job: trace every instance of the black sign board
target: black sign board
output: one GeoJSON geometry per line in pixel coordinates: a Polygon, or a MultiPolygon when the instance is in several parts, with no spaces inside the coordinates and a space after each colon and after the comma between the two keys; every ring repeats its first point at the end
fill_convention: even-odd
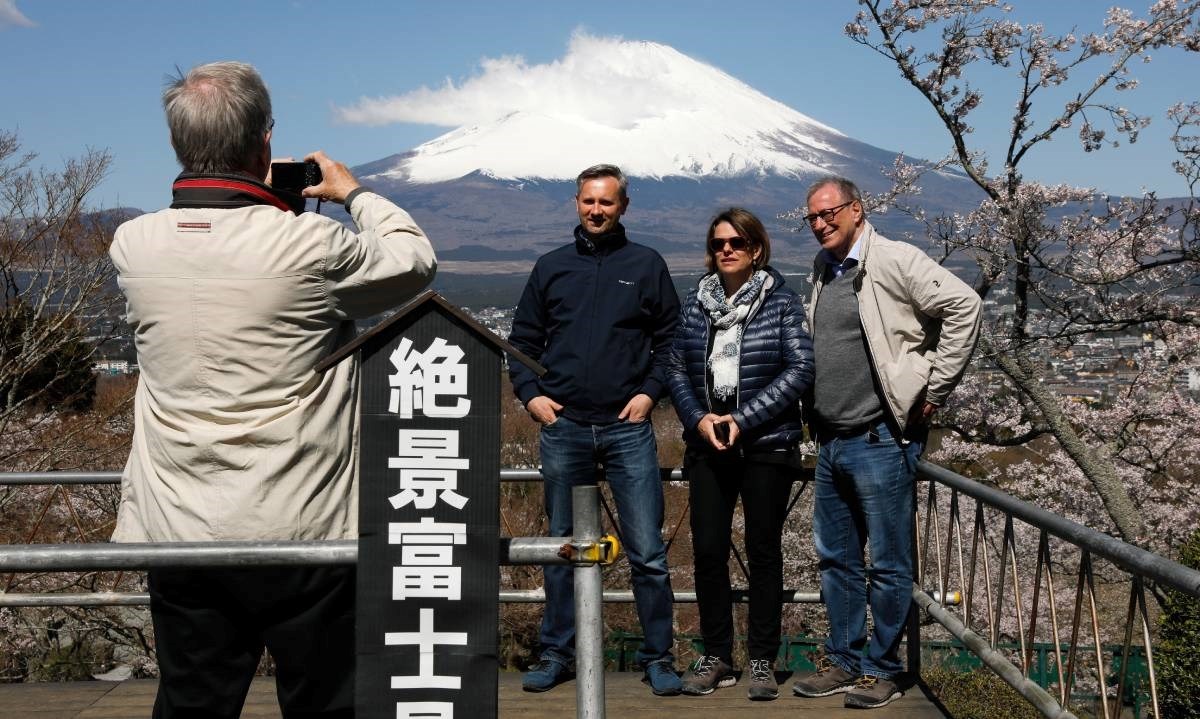
{"type": "Polygon", "coordinates": [[[508,345],[436,294],[427,292],[402,309],[397,315],[330,357],[322,366],[329,366],[358,350],[362,361],[357,622],[356,706],[359,719],[400,719],[407,717],[495,716],[497,711],[498,537],[501,350],[511,351],[508,345]]]}

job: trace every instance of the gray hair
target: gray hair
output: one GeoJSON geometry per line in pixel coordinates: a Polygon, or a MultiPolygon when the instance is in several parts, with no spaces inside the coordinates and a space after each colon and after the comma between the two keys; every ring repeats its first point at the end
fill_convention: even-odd
{"type": "Polygon", "coordinates": [[[577,177],[577,192],[581,190],[584,183],[590,180],[606,177],[611,177],[617,180],[619,187],[619,196],[623,199],[627,198],[627,188],[628,182],[626,177],[618,166],[610,164],[597,164],[582,171],[577,177]]]}
{"type": "Polygon", "coordinates": [[[856,201],[862,205],[862,194],[854,182],[844,177],[832,175],[828,175],[819,178],[810,186],[807,192],[805,202],[806,206],[815,193],[827,185],[835,185],[841,194],[843,201],[848,202],[856,201]]]}
{"type": "Polygon", "coordinates": [[[238,62],[216,62],[195,67],[184,76],[178,69],[175,77],[169,78],[162,99],[173,147],[179,162],[186,172],[227,173],[249,168],[265,147],[266,135],[273,123],[270,97],[262,78],[252,66],[238,62]]]}

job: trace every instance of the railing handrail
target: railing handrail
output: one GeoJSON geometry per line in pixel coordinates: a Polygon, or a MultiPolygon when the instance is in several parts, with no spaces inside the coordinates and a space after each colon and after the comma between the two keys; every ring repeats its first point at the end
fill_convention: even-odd
{"type": "Polygon", "coordinates": [[[294,541],[242,541],[138,543],[109,543],[105,542],[56,544],[0,545],[0,564],[5,572],[76,571],[107,571],[181,567],[296,566],[324,566],[353,565],[357,562],[358,544],[355,540],[300,540],[294,541]]]}
{"type": "Polygon", "coordinates": [[[1172,560],[1070,520],[928,461],[920,460],[918,467],[918,475],[952,488],[1009,514],[1036,528],[1043,530],[1110,561],[1130,572],[1172,587],[1200,599],[1200,572],[1172,560]]]}
{"type": "MultiPolygon", "coordinates": [[[[44,472],[22,472],[0,473],[0,486],[9,485],[15,486],[98,484],[120,484],[122,473],[118,471],[46,471],[44,472]]],[[[500,481],[534,481],[540,479],[540,472],[536,469],[502,469],[500,473],[500,481]]]]}
{"type": "MultiPolygon", "coordinates": [[[[0,486],[80,485],[95,484],[120,484],[122,473],[117,471],[46,471],[44,472],[18,472],[0,473],[0,486]]],[[[506,468],[500,470],[500,482],[529,481],[540,481],[541,477],[540,470],[535,468],[521,469],[506,468]]],[[[667,481],[682,481],[682,470],[678,468],[662,468],[662,480],[667,481]]]]}
{"type": "MultiPolygon", "coordinates": [[[[0,570],[9,571],[127,570],[155,567],[240,566],[336,564],[353,565],[357,560],[357,541],[195,542],[127,544],[0,545],[0,570]]],[[[930,511],[934,508],[934,488],[937,484],[976,500],[981,523],[984,505],[1006,516],[1006,544],[1010,539],[1014,518],[1040,531],[1044,548],[1047,536],[1056,536],[1082,550],[1080,582],[1090,581],[1091,556],[1102,557],[1134,576],[1124,649],[1127,656],[1136,599],[1141,602],[1145,646],[1148,659],[1151,641],[1141,588],[1146,579],[1200,598],[1200,572],[1071,520],[928,461],[919,462],[916,477],[930,482],[930,511]]],[[[1045,716],[1066,719],[1073,717],[1054,697],[1024,675],[1024,661],[1014,664],[995,648],[995,629],[990,642],[970,629],[969,618],[960,619],[944,610],[941,578],[937,590],[924,590],[919,583],[913,587],[914,604],[927,612],[1045,716]]],[[[115,484],[121,482],[121,472],[49,472],[0,473],[0,485],[115,484]]],[[[544,557],[570,538],[502,538],[502,564],[543,563],[521,561],[520,551],[544,557]]],[[[141,604],[143,595],[109,593],[89,599],[88,604],[141,604]]],[[[540,481],[539,469],[506,469],[500,472],[499,481],[540,481]]],[[[1077,589],[1075,627],[1072,631],[1067,677],[1074,677],[1075,641],[1083,589],[1077,589]]],[[[1102,663],[1094,597],[1090,598],[1097,667],[1102,663]]],[[[919,623],[911,619],[909,666],[920,666],[911,649],[912,641],[920,645],[919,623]]],[[[513,591],[508,598],[502,589],[501,601],[538,601],[538,597],[527,591],[513,591]]],[[[12,606],[40,606],[38,595],[13,595],[12,606]]],[[[820,601],[819,593],[794,591],[791,601],[820,601]]],[[[679,469],[661,468],[662,481],[682,480],[679,469]]],[[[992,616],[990,588],[988,600],[989,621],[999,622],[999,609],[992,616]]],[[[1008,559],[1016,586],[1016,560],[1010,551],[1008,559]]],[[[1019,606],[1017,620],[1024,653],[1024,639],[1019,606]]],[[[1006,566],[1002,557],[1000,582],[1003,586],[1006,566]]],[[[1151,695],[1157,709],[1151,665],[1151,695]]],[[[616,597],[598,596],[593,601],[612,601],[616,597]]],[[[1038,597],[1035,587],[1032,611],[1036,612],[1038,597]]],[[[1039,548],[1039,574],[1044,550],[1039,548]]],[[[1122,677],[1116,701],[1121,702],[1122,677]]],[[[989,582],[985,555],[985,582],[989,582]]]]}
{"type": "MultiPolygon", "coordinates": [[[[1200,572],[1139,547],[1067,519],[1020,499],[922,459],[918,466],[918,477],[934,481],[961,492],[1113,562],[1131,572],[1172,587],[1195,597],[1200,597],[1200,572]]],[[[58,471],[54,472],[30,472],[0,473],[0,485],[107,484],[119,484],[121,472],[58,471]]],[[[499,481],[539,481],[541,473],[536,469],[501,469],[499,481]]],[[[679,468],[665,468],[662,473],[664,480],[678,481],[683,478],[679,468]]]]}
{"type": "MultiPolygon", "coordinates": [[[[81,571],[114,571],[185,567],[306,566],[352,566],[358,562],[358,542],[354,540],[244,540],[240,541],[126,543],[87,543],[0,545],[0,572],[81,571]]],[[[498,537],[501,565],[545,564],[589,564],[563,552],[564,546],[577,541],[570,537],[498,537]]]]}

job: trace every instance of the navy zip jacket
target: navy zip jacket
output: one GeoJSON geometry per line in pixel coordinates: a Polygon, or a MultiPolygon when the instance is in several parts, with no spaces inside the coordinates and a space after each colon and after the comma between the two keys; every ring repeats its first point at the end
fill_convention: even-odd
{"type": "Polygon", "coordinates": [[[664,260],[655,250],[627,241],[622,225],[600,238],[590,238],[577,226],[574,242],[546,254],[536,262],[516,310],[509,342],[548,369],[540,378],[520,362],[509,362],[509,372],[515,394],[523,404],[543,394],[564,406],[560,414],[583,424],[608,424],[618,421],[618,415],[632,397],[642,392],[656,401],[665,393],[665,369],[679,310],[679,301],[664,260]]]}
{"type": "MultiPolygon", "coordinates": [[[[775,283],[755,313],[747,318],[742,336],[735,410],[730,413],[741,432],[737,445],[754,449],[775,449],[795,446],[802,437],[803,424],[799,399],[810,389],[814,371],[812,341],[807,331],[803,304],[796,292],[785,285],[783,276],[768,266],[775,283]]],[[[684,439],[690,445],[712,448],[696,429],[700,421],[710,411],[707,364],[710,349],[711,321],[692,290],[687,297],[674,341],[668,369],[668,382],[673,402],[684,429],[684,439]]]]}

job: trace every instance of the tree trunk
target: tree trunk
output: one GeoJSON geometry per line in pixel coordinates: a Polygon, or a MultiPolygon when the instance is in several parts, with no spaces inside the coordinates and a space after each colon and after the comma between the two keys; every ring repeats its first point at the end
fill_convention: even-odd
{"type": "Polygon", "coordinates": [[[1063,412],[1057,396],[1039,382],[1038,373],[1024,353],[1019,350],[1011,353],[999,352],[992,346],[989,337],[980,338],[989,353],[993,354],[999,366],[1037,407],[1042,414],[1050,431],[1098,493],[1107,513],[1114,523],[1122,539],[1132,544],[1143,545],[1144,524],[1141,514],[1131,499],[1119,477],[1111,460],[1096,453],[1080,436],[1063,412]]]}

